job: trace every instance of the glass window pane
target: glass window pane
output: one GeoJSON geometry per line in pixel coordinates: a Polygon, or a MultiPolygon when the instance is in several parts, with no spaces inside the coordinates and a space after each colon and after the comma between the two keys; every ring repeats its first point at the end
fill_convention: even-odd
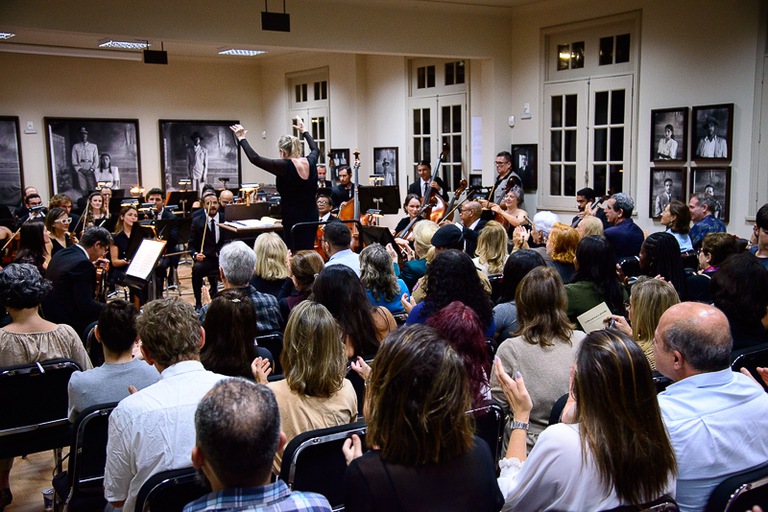
{"type": "Polygon", "coordinates": [[[461,105],[454,105],[452,111],[452,117],[453,115],[452,124],[452,132],[455,133],[461,132],[461,118],[462,120],[461,111],[461,105]]]}
{"type": "Polygon", "coordinates": [[[301,102],[301,91],[300,84],[297,84],[295,87],[295,102],[297,103],[301,102]]]}
{"type": "Polygon", "coordinates": [[[605,128],[594,129],[594,161],[607,161],[607,129],[605,128]]]}
{"type": "Polygon", "coordinates": [[[421,67],[417,68],[417,89],[421,89],[425,88],[426,82],[426,71],[424,67],[421,67]]]}
{"type": "Polygon", "coordinates": [[[571,69],[583,68],[585,64],[585,57],[584,53],[585,47],[583,40],[582,42],[575,42],[571,44],[572,49],[571,58],[571,69]]]}
{"type": "Polygon", "coordinates": [[[564,168],[564,196],[576,196],[576,165],[565,165],[564,168]]]}
{"type": "Polygon", "coordinates": [[[302,101],[306,102],[308,97],[308,84],[304,83],[306,84],[302,84],[302,101]]]}
{"type": "Polygon", "coordinates": [[[564,152],[563,161],[567,161],[572,162],[576,161],[576,149],[577,135],[576,130],[565,130],[564,133],[565,140],[564,143],[564,152]]]}
{"type": "Polygon", "coordinates": [[[414,137],[413,139],[414,155],[414,160],[418,162],[419,161],[423,160],[423,158],[421,152],[421,139],[418,137],[414,137]]]}
{"type": "Polygon", "coordinates": [[[413,112],[413,133],[416,134],[421,134],[421,113],[419,109],[414,109],[413,112]]]}
{"type": "Polygon", "coordinates": [[[616,165],[611,165],[610,168],[609,184],[611,193],[617,193],[623,191],[623,164],[616,165]]]}
{"type": "Polygon", "coordinates": [[[320,83],[318,82],[314,82],[313,84],[314,100],[319,100],[320,98],[320,83]]]}
{"type": "Polygon", "coordinates": [[[607,170],[606,165],[602,164],[598,164],[593,166],[593,188],[595,192],[598,197],[605,195],[607,188],[607,170]]]}
{"type": "Polygon", "coordinates": [[[561,195],[561,165],[550,165],[550,193],[557,196],[561,195]]]}
{"type": "Polygon", "coordinates": [[[624,34],[616,37],[616,54],[615,63],[622,63],[629,62],[630,58],[630,34],[624,34]]]}
{"type": "Polygon", "coordinates": [[[624,156],[623,152],[624,144],[624,127],[615,127],[610,129],[610,161],[624,161],[624,156]]]}
{"type": "Polygon", "coordinates": [[[432,65],[427,67],[427,86],[428,88],[435,87],[435,67],[436,66],[432,65]]]}
{"type": "Polygon", "coordinates": [[[561,161],[562,159],[561,154],[562,156],[562,131],[556,130],[551,132],[551,150],[550,161],[561,161]]]}
{"type": "Polygon", "coordinates": [[[611,35],[611,37],[606,37],[600,38],[599,61],[600,66],[604,65],[608,65],[613,63],[613,43],[614,39],[611,35]]]}
{"type": "Polygon", "coordinates": [[[461,152],[462,146],[461,139],[461,135],[454,135],[452,138],[452,148],[451,157],[450,161],[456,163],[461,161],[461,152]]]}
{"type": "Polygon", "coordinates": [[[605,91],[595,93],[595,103],[594,124],[595,126],[608,124],[608,101],[609,93],[605,91]]]}
{"type": "Polygon", "coordinates": [[[569,69],[570,63],[570,55],[571,57],[570,49],[570,45],[558,45],[557,48],[558,55],[557,58],[557,71],[569,69]]]}
{"type": "Polygon", "coordinates": [[[551,127],[561,127],[563,118],[562,113],[562,106],[563,96],[553,96],[551,99],[551,111],[552,109],[551,118],[551,127]]]}
{"type": "Polygon", "coordinates": [[[445,64],[445,85],[452,85],[455,83],[454,76],[454,62],[450,62],[445,64]]]}
{"type": "Polygon", "coordinates": [[[566,95],[565,98],[565,122],[564,126],[576,126],[577,122],[577,107],[578,102],[577,95],[566,95]]]}
{"type": "Polygon", "coordinates": [[[455,84],[465,84],[465,65],[464,61],[459,61],[456,65],[456,77],[455,84]]]}
{"type": "Polygon", "coordinates": [[[624,124],[625,106],[625,90],[621,89],[611,91],[611,124],[624,124]]]}
{"type": "Polygon", "coordinates": [[[423,138],[422,143],[422,159],[431,162],[431,139],[429,138],[423,138]]]}
{"type": "Polygon", "coordinates": [[[451,108],[448,106],[443,106],[441,109],[441,116],[442,118],[441,129],[443,133],[449,133],[451,124],[450,121],[451,108]]]}
{"type": "Polygon", "coordinates": [[[454,190],[459,187],[462,174],[461,173],[461,165],[450,165],[449,168],[451,174],[451,178],[450,182],[451,186],[450,190],[454,190]]]}
{"type": "Polygon", "coordinates": [[[325,117],[321,117],[317,119],[319,139],[325,139],[325,117]]]}
{"type": "Polygon", "coordinates": [[[422,134],[432,134],[431,128],[430,109],[426,108],[422,110],[422,127],[423,125],[422,134]]]}
{"type": "Polygon", "coordinates": [[[327,99],[328,93],[327,88],[328,84],[327,81],[322,81],[322,99],[327,99]]]}

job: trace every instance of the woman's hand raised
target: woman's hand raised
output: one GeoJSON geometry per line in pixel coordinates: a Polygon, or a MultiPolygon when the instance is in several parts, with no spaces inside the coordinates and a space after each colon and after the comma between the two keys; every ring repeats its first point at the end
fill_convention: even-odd
{"type": "Polygon", "coordinates": [[[239,124],[235,124],[235,125],[230,126],[230,128],[234,133],[238,141],[243,139],[246,137],[247,131],[243,126],[239,124]]]}

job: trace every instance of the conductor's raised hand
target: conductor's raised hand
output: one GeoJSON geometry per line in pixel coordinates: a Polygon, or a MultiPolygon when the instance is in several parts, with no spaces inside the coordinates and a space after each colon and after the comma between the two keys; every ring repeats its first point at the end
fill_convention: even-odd
{"type": "Polygon", "coordinates": [[[230,126],[230,128],[234,133],[237,139],[240,140],[244,139],[246,137],[247,131],[243,126],[239,124],[235,124],[235,125],[230,126]]]}
{"type": "Polygon", "coordinates": [[[293,124],[293,128],[297,129],[298,130],[300,134],[302,134],[306,131],[305,124],[303,120],[300,116],[296,116],[295,119],[295,124],[293,124]]]}

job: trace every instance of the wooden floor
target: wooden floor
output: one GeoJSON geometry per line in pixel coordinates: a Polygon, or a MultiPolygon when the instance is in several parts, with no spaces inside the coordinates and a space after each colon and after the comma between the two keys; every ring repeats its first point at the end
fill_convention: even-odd
{"type": "MultiPolygon", "coordinates": [[[[13,503],[5,508],[6,512],[38,512],[44,510],[42,491],[52,487],[51,482],[54,469],[53,451],[29,454],[26,458],[16,458],[11,473],[11,487],[14,497],[13,503]]],[[[179,279],[181,286],[181,298],[194,305],[194,298],[191,286],[191,264],[180,264],[178,271],[179,279]]],[[[179,296],[178,291],[166,291],[166,296],[179,296]]],[[[64,453],[69,452],[66,448],[64,453]]]]}

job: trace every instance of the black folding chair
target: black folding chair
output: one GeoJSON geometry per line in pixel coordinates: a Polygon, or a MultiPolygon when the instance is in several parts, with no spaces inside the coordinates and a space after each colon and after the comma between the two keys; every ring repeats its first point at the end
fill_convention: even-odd
{"type": "Polygon", "coordinates": [[[189,467],[180,469],[163,471],[155,474],[144,483],[138,493],[135,508],[135,512],[181,512],[185,505],[211,492],[210,486],[201,482],[194,468],[189,467]]]}
{"type": "Polygon", "coordinates": [[[503,437],[505,420],[505,416],[501,407],[497,404],[492,404],[468,411],[467,414],[474,416],[476,429],[475,434],[486,442],[490,447],[493,460],[497,463],[501,456],[501,451],[503,443],[503,437]]]}
{"type": "Polygon", "coordinates": [[[495,274],[493,275],[489,275],[488,277],[491,287],[491,299],[495,305],[501,295],[503,278],[503,274],[495,274]]]}
{"type": "Polygon", "coordinates": [[[269,333],[271,334],[260,335],[255,338],[255,342],[256,346],[265,348],[271,353],[273,360],[272,374],[282,374],[283,372],[280,362],[280,358],[283,346],[283,337],[281,333],[269,333]]]}
{"type": "Polygon", "coordinates": [[[763,387],[768,392],[768,386],[766,386],[761,377],[756,370],[757,367],[768,367],[768,344],[762,344],[757,346],[744,349],[732,354],[732,358],[731,369],[736,372],[740,372],[741,368],[746,368],[750,373],[763,387]]]}
{"type": "Polygon", "coordinates": [[[720,483],[711,494],[704,512],[723,512],[751,510],[754,505],[760,505],[764,508],[768,502],[768,462],[755,468],[737,473],[720,483]]]}

